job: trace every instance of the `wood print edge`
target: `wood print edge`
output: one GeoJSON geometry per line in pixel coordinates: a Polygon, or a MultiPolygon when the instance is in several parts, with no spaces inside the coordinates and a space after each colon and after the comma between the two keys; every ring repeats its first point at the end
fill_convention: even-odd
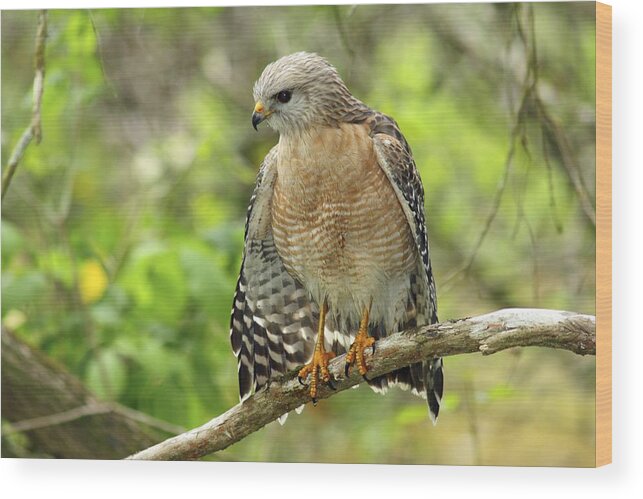
{"type": "Polygon", "coordinates": [[[612,347],[611,343],[612,329],[612,187],[612,15],[611,6],[597,2],[596,7],[596,210],[596,331],[597,337],[596,362],[596,467],[612,463],[612,347]]]}

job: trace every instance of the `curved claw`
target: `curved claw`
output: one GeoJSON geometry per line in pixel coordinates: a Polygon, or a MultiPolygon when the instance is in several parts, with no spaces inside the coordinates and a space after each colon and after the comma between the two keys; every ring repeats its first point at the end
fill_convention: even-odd
{"type": "Polygon", "coordinates": [[[365,375],[367,374],[363,374],[362,376],[364,380],[368,382],[372,380],[370,379],[365,375]]]}
{"type": "Polygon", "coordinates": [[[376,354],[375,353],[376,347],[376,342],[374,342],[372,346],[372,355],[376,354]]]}
{"type": "Polygon", "coordinates": [[[350,363],[346,362],[344,372],[345,372],[345,376],[348,377],[349,375],[350,363]]]}
{"type": "Polygon", "coordinates": [[[302,386],[305,386],[305,382],[304,384],[303,380],[301,376],[298,376],[297,378],[299,382],[302,386]]]}
{"type": "Polygon", "coordinates": [[[335,386],[332,378],[329,378],[329,379],[326,383],[329,388],[335,391],[337,390],[336,386],[335,386]]]}
{"type": "Polygon", "coordinates": [[[312,400],[313,406],[316,406],[318,401],[317,398],[313,397],[312,396],[312,400]]]}

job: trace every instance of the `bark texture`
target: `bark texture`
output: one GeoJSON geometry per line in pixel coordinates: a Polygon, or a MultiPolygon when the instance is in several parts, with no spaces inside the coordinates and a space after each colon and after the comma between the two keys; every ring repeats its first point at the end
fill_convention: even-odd
{"type": "MultiPolygon", "coordinates": [[[[2,336],[2,419],[11,423],[3,428],[3,439],[12,433],[21,432],[27,436],[30,452],[26,457],[44,457],[90,459],[121,459],[141,448],[154,444],[167,433],[137,420],[136,412],[116,404],[102,402],[92,395],[77,378],[68,373],[65,369],[17,338],[3,327],[2,336]]],[[[11,452],[11,447],[3,442],[2,457],[22,457],[11,452]]]]}
{"type": "MultiPolygon", "coordinates": [[[[537,309],[505,309],[484,315],[426,326],[394,334],[376,343],[376,355],[366,354],[370,377],[380,375],[433,356],[446,356],[478,352],[487,355],[509,348],[532,346],[565,349],[580,355],[595,354],[595,317],[571,312],[537,309]]],[[[299,384],[295,371],[278,380],[245,401],[203,425],[134,454],[128,459],[155,460],[183,460],[196,459],[211,453],[224,449],[297,407],[310,401],[308,387],[299,384]]],[[[321,385],[318,395],[319,400],[329,397],[364,381],[354,368],[349,377],[344,377],[344,355],[332,360],[328,368],[335,379],[335,391],[321,385]]]]}

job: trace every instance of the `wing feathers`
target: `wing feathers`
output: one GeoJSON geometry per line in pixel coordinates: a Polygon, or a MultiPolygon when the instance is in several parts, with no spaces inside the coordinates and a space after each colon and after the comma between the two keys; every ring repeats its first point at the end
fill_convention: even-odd
{"type": "MultiPolygon", "coordinates": [[[[437,304],[435,284],[432,272],[429,251],[429,246],[424,213],[424,190],[409,146],[394,120],[376,112],[371,118],[370,125],[378,162],[393,186],[414,235],[420,260],[418,271],[411,276],[411,293],[409,307],[407,307],[407,319],[399,326],[403,329],[411,326],[437,322],[437,304]]],[[[441,357],[412,365],[374,380],[378,390],[385,391],[389,385],[396,384],[426,398],[431,418],[435,424],[437,418],[443,390],[443,370],[441,357]]]]}
{"type": "Polygon", "coordinates": [[[238,360],[240,400],[245,400],[254,391],[261,389],[271,379],[307,362],[312,356],[314,345],[314,326],[317,321],[318,309],[309,299],[302,285],[288,274],[276,251],[272,235],[270,220],[272,193],[275,176],[274,162],[276,151],[274,147],[267,156],[261,166],[246,218],[245,239],[245,248],[231,316],[230,329],[232,348],[238,360]]]}

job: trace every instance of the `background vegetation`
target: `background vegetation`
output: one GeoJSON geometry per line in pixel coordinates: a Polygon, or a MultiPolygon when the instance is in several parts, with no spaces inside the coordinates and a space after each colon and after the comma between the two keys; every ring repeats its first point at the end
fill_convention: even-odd
{"type": "MultiPolygon", "coordinates": [[[[396,118],[412,147],[426,190],[426,206],[441,320],[469,316],[504,307],[547,307],[594,314],[595,31],[593,3],[556,3],[332,7],[75,10],[49,11],[41,145],[31,144],[2,203],[2,324],[75,374],[93,393],[176,425],[192,428],[237,403],[236,365],[228,340],[229,311],[241,256],[245,210],[260,161],[278,137],[267,128],[251,129],[252,84],[267,63],[294,50],[317,51],[334,63],[355,95],[370,105],[396,118]]],[[[594,461],[594,360],[555,350],[533,350],[446,359],[446,394],[439,424],[432,428],[423,401],[397,389],[382,397],[362,386],[291,416],[284,427],[274,423],[216,456],[228,460],[590,466],[594,461]]],[[[30,119],[37,12],[15,11],[2,14],[2,167],[30,119]]],[[[19,442],[27,454],[40,452],[28,439],[19,442]]]]}

